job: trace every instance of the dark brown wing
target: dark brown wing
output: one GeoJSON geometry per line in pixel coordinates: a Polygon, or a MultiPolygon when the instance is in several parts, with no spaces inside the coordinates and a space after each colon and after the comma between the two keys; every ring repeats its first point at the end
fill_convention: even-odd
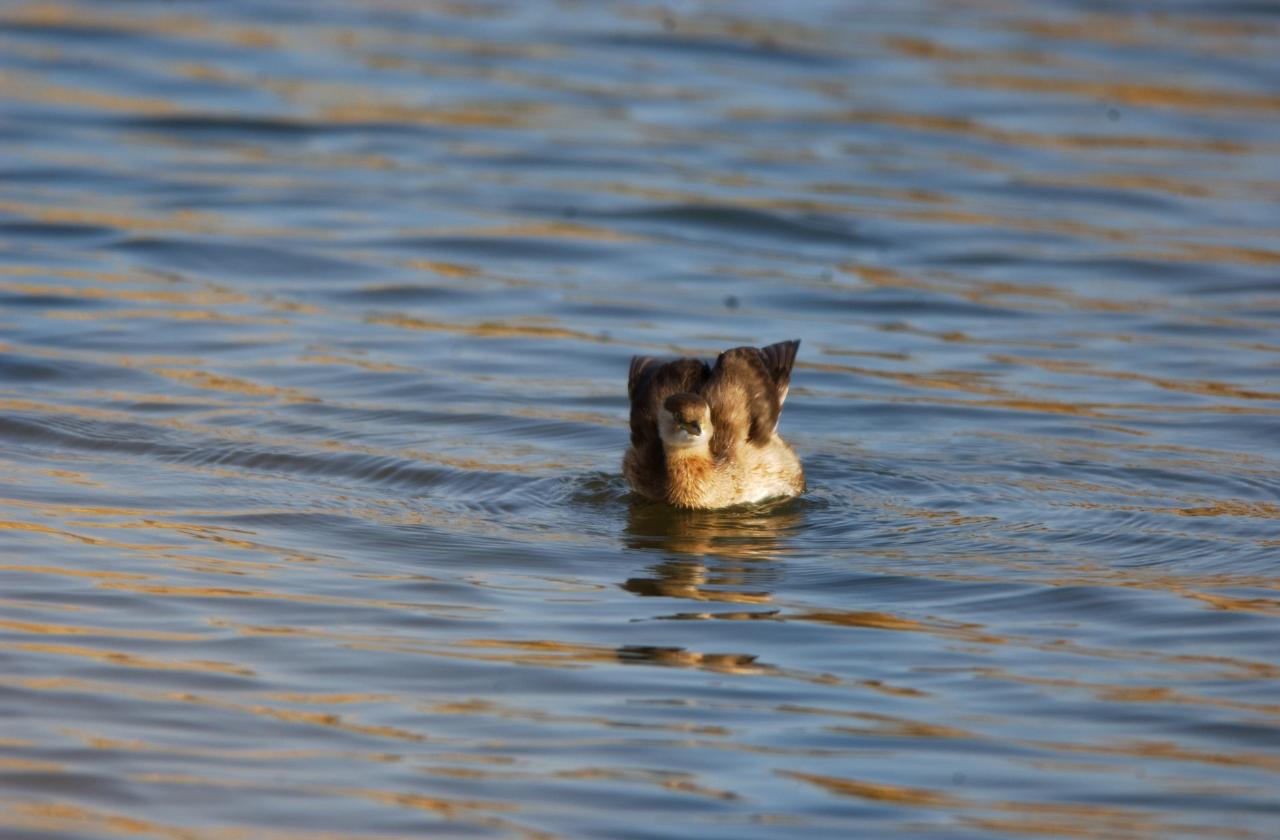
{"type": "Polygon", "coordinates": [[[768,442],[773,435],[788,388],[790,376],[800,341],[787,341],[761,348],[741,347],[728,350],[720,355],[702,393],[711,405],[714,431],[711,443],[712,452],[721,455],[743,442],[762,444],[768,442]]]}
{"type": "Polygon", "coordinates": [[[655,449],[661,459],[661,441],[658,429],[658,414],[665,399],[670,395],[683,392],[699,393],[711,373],[710,367],[702,360],[687,358],[665,361],[637,355],[631,362],[628,384],[628,392],[631,404],[630,417],[631,441],[636,450],[655,449]]]}
{"type": "MultiPolygon", "coordinates": [[[[788,390],[791,372],[800,346],[800,340],[792,340],[774,344],[764,347],[759,351],[767,369],[774,381],[778,396],[778,406],[779,414],[788,390]]],[[[775,415],[774,426],[776,426],[777,418],[775,415]]]]}

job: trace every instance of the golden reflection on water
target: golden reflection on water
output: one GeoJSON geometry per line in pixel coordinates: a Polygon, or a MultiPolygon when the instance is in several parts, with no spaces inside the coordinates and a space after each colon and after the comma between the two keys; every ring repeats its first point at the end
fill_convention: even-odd
{"type": "MultiPolygon", "coordinates": [[[[320,833],[254,828],[201,828],[136,818],[109,811],[56,803],[11,801],[7,804],[13,816],[7,823],[16,828],[61,832],[65,831],[88,830],[126,837],[156,837],[168,840],[249,840],[256,837],[265,840],[354,840],[368,835],[326,831],[320,833]]],[[[322,799],[341,797],[367,800],[383,804],[431,812],[451,821],[504,831],[533,840],[550,840],[558,835],[530,829],[506,819],[474,813],[510,810],[501,803],[486,803],[463,800],[455,801],[428,797],[413,793],[364,789],[313,786],[294,790],[322,799]]],[[[236,787],[236,783],[197,777],[144,776],[136,780],[154,783],[193,784],[214,789],[236,787]]],[[[417,834],[379,834],[393,839],[421,836],[417,834]]]]}
{"type": "Polygon", "coordinates": [[[999,833],[1089,838],[1149,838],[1179,836],[1200,837],[1247,838],[1258,836],[1249,830],[1222,827],[1188,826],[1164,820],[1152,811],[1113,806],[1046,802],[1005,801],[981,801],[938,790],[793,771],[778,771],[778,775],[813,785],[837,795],[878,802],[887,802],[912,808],[943,809],[958,812],[961,824],[999,833]],[[1001,813],[1012,813],[1012,817],[994,816],[1001,813]]]}
{"type": "Polygon", "coordinates": [[[602,341],[601,337],[561,327],[535,324],[503,323],[489,321],[473,324],[459,324],[455,322],[435,322],[420,318],[395,315],[379,315],[366,318],[368,323],[381,324],[407,329],[418,330],[452,332],[480,338],[521,338],[566,339],[596,343],[602,341]]]}
{"type": "Polygon", "coordinates": [[[758,507],[720,511],[680,510],[635,499],[629,504],[625,538],[629,546],[636,548],[657,548],[679,555],[749,561],[772,561],[784,554],[787,537],[803,529],[805,522],[804,506],[799,502],[785,501],[758,507]]]}
{"type": "Polygon", "coordinates": [[[1138,84],[1114,81],[1104,82],[989,74],[957,73],[950,76],[951,82],[968,87],[980,87],[1027,92],[1060,94],[1133,106],[1170,108],[1191,111],[1228,109],[1267,112],[1280,111],[1280,95],[1252,94],[1235,91],[1196,89],[1164,85],[1138,84]]]}

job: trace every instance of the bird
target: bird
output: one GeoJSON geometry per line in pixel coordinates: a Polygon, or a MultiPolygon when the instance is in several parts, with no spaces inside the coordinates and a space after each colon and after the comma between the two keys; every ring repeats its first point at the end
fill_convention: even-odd
{"type": "Polygon", "coordinates": [[[678,508],[716,509],[799,495],[806,488],[802,466],[794,450],[776,431],[800,341],[792,340],[761,347],[740,346],[720,353],[713,366],[695,357],[664,360],[639,355],[631,359],[628,381],[630,408],[630,445],[623,458],[623,472],[632,489],[640,495],[678,508]]]}

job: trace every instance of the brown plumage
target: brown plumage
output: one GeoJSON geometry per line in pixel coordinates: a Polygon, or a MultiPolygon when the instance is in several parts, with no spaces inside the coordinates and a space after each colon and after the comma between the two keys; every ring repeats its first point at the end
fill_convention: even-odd
{"type": "Polygon", "coordinates": [[[680,507],[715,508],[798,494],[804,489],[803,472],[796,454],[775,432],[800,341],[787,341],[761,348],[741,347],[722,352],[712,367],[702,360],[687,358],[665,361],[639,356],[632,358],[629,377],[631,445],[623,459],[624,473],[636,493],[680,507]]]}

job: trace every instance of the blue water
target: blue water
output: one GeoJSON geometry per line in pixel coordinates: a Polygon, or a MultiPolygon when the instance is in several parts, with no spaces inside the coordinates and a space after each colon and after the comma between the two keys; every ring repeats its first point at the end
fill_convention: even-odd
{"type": "Polygon", "coordinates": [[[1280,18],[1268,4],[900,3],[247,2],[155,3],[0,3],[0,835],[26,838],[685,837],[1271,837],[1280,832],[1280,248],[1280,18]],[[810,490],[798,500],[720,513],[675,512],[630,496],[618,466],[627,443],[625,377],[631,355],[695,355],[795,338],[803,341],[780,430],[803,457],[810,490]]]}

